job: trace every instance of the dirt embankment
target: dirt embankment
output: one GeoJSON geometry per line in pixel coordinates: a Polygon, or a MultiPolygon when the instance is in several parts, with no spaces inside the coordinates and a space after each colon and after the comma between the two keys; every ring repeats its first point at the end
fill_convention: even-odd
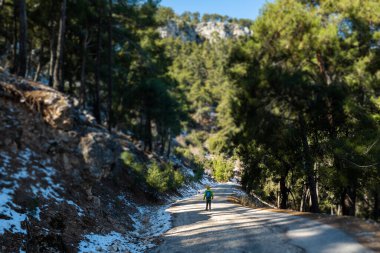
{"type": "Polygon", "coordinates": [[[133,222],[129,214],[136,212],[136,208],[131,204],[152,198],[151,194],[133,175],[120,158],[120,153],[124,150],[128,150],[143,158],[147,156],[137,149],[131,139],[123,134],[109,133],[107,129],[96,123],[93,117],[77,108],[75,100],[45,85],[33,82],[5,73],[0,69],[0,227],[0,252],[17,252],[21,251],[36,252],[76,252],[79,241],[83,239],[84,234],[93,233],[124,232],[132,229],[133,222]],[[127,199],[129,203],[120,200],[127,199]]]}

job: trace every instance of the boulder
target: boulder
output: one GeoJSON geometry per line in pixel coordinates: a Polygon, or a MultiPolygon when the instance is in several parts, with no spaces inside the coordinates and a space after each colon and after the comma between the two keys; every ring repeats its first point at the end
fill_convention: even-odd
{"type": "Polygon", "coordinates": [[[88,169],[89,174],[93,179],[98,180],[103,177],[107,176],[111,169],[115,164],[119,157],[120,153],[117,144],[108,133],[104,132],[91,132],[82,137],[79,144],[79,148],[83,156],[85,162],[88,169]]]}

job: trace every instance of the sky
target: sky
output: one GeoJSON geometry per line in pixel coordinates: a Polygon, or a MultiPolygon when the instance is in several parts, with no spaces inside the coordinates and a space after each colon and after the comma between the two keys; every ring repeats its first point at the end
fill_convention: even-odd
{"type": "Polygon", "coordinates": [[[273,2],[273,0],[162,0],[160,5],[173,8],[177,14],[181,14],[185,11],[195,12],[199,12],[201,15],[205,13],[215,13],[223,15],[227,15],[234,18],[242,18],[255,19],[259,14],[260,9],[263,7],[266,2],[273,2]]]}

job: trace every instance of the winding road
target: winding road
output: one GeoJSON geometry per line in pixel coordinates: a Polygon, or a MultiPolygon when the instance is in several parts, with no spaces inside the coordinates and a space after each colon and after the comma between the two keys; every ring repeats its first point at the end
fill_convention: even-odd
{"type": "Polygon", "coordinates": [[[264,253],[307,253],[358,253],[371,252],[345,233],[330,226],[305,218],[284,213],[279,213],[243,207],[239,205],[228,202],[226,198],[236,190],[236,186],[227,184],[219,184],[213,188],[215,197],[213,202],[212,211],[204,211],[205,205],[200,194],[193,197],[176,203],[167,210],[172,214],[172,222],[173,228],[164,234],[162,243],[151,252],[160,253],[247,253],[251,252],[264,253]]]}

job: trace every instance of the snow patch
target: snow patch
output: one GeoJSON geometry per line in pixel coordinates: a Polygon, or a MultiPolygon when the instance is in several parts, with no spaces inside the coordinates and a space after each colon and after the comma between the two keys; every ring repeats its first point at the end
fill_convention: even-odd
{"type": "Polygon", "coordinates": [[[104,252],[123,252],[138,253],[142,253],[148,248],[144,244],[140,242],[140,243],[130,236],[126,235],[125,236],[117,232],[113,232],[106,235],[100,235],[92,234],[86,235],[84,240],[79,244],[78,252],[81,253],[104,252]]]}
{"type": "MultiPolygon", "coordinates": [[[[6,178],[0,182],[0,234],[3,234],[6,230],[15,233],[21,233],[26,234],[25,230],[21,228],[21,222],[27,219],[27,214],[20,213],[14,210],[17,206],[13,201],[13,196],[18,188],[20,188],[21,182],[25,182],[26,179],[36,180],[37,175],[45,182],[41,185],[40,181],[30,186],[30,190],[33,195],[42,197],[46,199],[53,199],[57,202],[64,202],[75,207],[79,216],[83,216],[85,211],[72,201],[63,199],[59,193],[59,192],[64,190],[62,186],[53,182],[53,175],[55,177],[56,169],[48,165],[51,163],[48,159],[39,164],[42,166],[32,165],[32,157],[37,157],[38,156],[29,149],[27,148],[20,151],[15,159],[21,166],[19,167],[15,173],[10,167],[12,159],[6,152],[0,152],[0,173],[6,178]]],[[[41,209],[38,206],[35,210],[30,212],[29,214],[38,220],[40,220],[41,209]]]]}
{"type": "Polygon", "coordinates": [[[12,179],[13,178],[17,180],[29,178],[31,176],[28,173],[27,169],[25,168],[21,168],[18,172],[12,175],[12,179]]]}
{"type": "Polygon", "coordinates": [[[6,230],[7,231],[11,231],[13,233],[19,233],[26,234],[26,230],[22,228],[21,227],[21,222],[27,219],[27,215],[19,213],[13,210],[12,207],[17,206],[12,202],[12,198],[13,199],[11,195],[14,194],[14,190],[10,189],[3,188],[0,192],[0,215],[1,213],[0,220],[0,234],[4,234],[6,230]]]}
{"type": "Polygon", "coordinates": [[[201,189],[204,189],[205,185],[213,186],[217,183],[211,181],[205,174],[200,182],[194,182],[189,185],[185,185],[177,191],[182,195],[169,198],[168,199],[169,204],[161,206],[152,205],[140,206],[127,199],[124,195],[117,196],[117,198],[129,207],[136,209],[135,213],[130,215],[131,221],[132,219],[134,231],[129,231],[124,234],[113,232],[106,235],[93,234],[85,235],[84,240],[80,242],[78,249],[80,253],[99,252],[121,252],[142,253],[156,246],[154,242],[156,238],[170,229],[172,225],[170,213],[166,211],[175,201],[190,197],[200,192],[201,189]]]}
{"type": "Polygon", "coordinates": [[[170,218],[171,220],[170,214],[166,211],[171,205],[166,205],[164,206],[143,206],[137,207],[138,211],[136,214],[130,216],[134,222],[135,234],[142,238],[155,237],[160,235],[170,229],[171,225],[170,218]]]}
{"type": "Polygon", "coordinates": [[[23,166],[26,166],[29,162],[31,158],[32,154],[32,151],[28,148],[24,149],[26,150],[22,150],[18,152],[18,159],[23,166]]]}
{"type": "Polygon", "coordinates": [[[0,173],[2,174],[6,174],[6,169],[10,164],[10,157],[6,154],[2,152],[0,152],[0,157],[2,160],[3,165],[0,164],[0,173]]]}
{"type": "Polygon", "coordinates": [[[84,210],[79,206],[75,203],[73,201],[69,200],[67,201],[66,199],[66,203],[73,206],[77,209],[78,215],[82,217],[83,215],[84,217],[84,210]]]}
{"type": "Polygon", "coordinates": [[[33,217],[37,219],[38,221],[42,220],[40,218],[41,211],[39,207],[37,207],[33,213],[32,212],[33,217]]]}
{"type": "MultiPolygon", "coordinates": [[[[27,216],[12,209],[18,206],[14,204],[12,195],[14,195],[16,189],[19,185],[17,181],[11,182],[3,180],[2,183],[0,193],[0,234],[4,234],[6,230],[14,233],[19,233],[26,234],[26,230],[21,227],[21,222],[26,220],[27,216]],[[12,186],[11,188],[8,186],[12,186]]],[[[2,159],[2,164],[0,164],[0,171],[4,176],[8,176],[7,169],[10,165],[11,159],[9,155],[1,151],[0,156],[2,159]]],[[[11,176],[16,180],[29,177],[26,172],[26,168],[23,168],[17,173],[11,176]]]]}

